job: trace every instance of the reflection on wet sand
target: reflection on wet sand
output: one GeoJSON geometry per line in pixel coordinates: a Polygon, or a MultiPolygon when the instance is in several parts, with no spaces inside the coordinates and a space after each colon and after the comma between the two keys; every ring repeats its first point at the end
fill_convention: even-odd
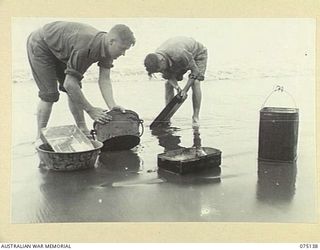
{"type": "Polygon", "coordinates": [[[199,173],[195,173],[191,174],[183,175],[176,174],[165,170],[159,169],[158,172],[159,177],[169,182],[181,185],[203,185],[207,184],[220,183],[221,181],[220,175],[221,173],[221,168],[219,167],[215,167],[217,168],[212,168],[204,170],[199,173]]]}
{"type": "Polygon", "coordinates": [[[109,152],[101,153],[96,168],[81,171],[65,172],[57,172],[44,169],[39,169],[42,179],[40,186],[41,195],[41,204],[38,208],[37,217],[36,221],[57,222],[71,222],[94,221],[122,221],[132,214],[119,212],[119,205],[122,204],[122,210],[127,211],[132,206],[137,208],[139,201],[134,201],[130,204],[125,197],[129,196],[134,192],[132,188],[136,187],[155,185],[165,182],[158,177],[156,173],[146,174],[142,174],[142,159],[134,152],[129,150],[127,151],[109,152]]]}
{"type": "Polygon", "coordinates": [[[68,172],[57,172],[43,169],[39,169],[42,179],[42,183],[40,184],[41,198],[41,206],[38,207],[39,211],[36,215],[38,221],[54,222],[55,221],[63,222],[72,221],[85,221],[86,216],[90,216],[91,207],[95,207],[94,204],[98,204],[98,195],[92,196],[90,187],[98,185],[100,179],[96,169],[89,169],[80,171],[68,172]]]}
{"type": "Polygon", "coordinates": [[[193,146],[196,150],[196,154],[198,157],[201,156],[207,155],[207,154],[203,149],[201,145],[202,145],[201,143],[200,132],[199,127],[193,127],[193,146]]]}
{"type": "MultiPolygon", "coordinates": [[[[221,182],[220,176],[221,172],[221,167],[212,167],[212,162],[208,161],[207,167],[202,166],[203,170],[200,171],[182,175],[178,174],[159,168],[158,169],[158,176],[163,179],[169,182],[186,185],[189,184],[191,185],[198,184],[218,183],[221,182]]],[[[160,146],[164,147],[164,151],[165,153],[179,149],[188,149],[179,145],[181,141],[179,136],[175,134],[179,131],[179,128],[166,126],[162,126],[152,130],[152,135],[156,136],[159,142],[160,146]]],[[[201,145],[200,131],[198,127],[193,127],[193,141],[192,150],[188,151],[191,155],[185,159],[193,159],[201,156],[205,156],[206,154],[201,145]]],[[[204,161],[202,161],[202,165],[204,165],[204,161]]]]}
{"type": "Polygon", "coordinates": [[[292,200],[295,194],[295,188],[297,169],[296,162],[292,163],[276,162],[258,161],[258,170],[257,193],[257,199],[260,201],[273,203],[276,202],[288,202],[292,200]]]}
{"type": "MultiPolygon", "coordinates": [[[[157,155],[167,151],[191,148],[194,156],[196,148],[207,148],[201,146],[212,146],[216,141],[211,140],[206,129],[184,129],[168,127],[152,133],[156,141],[151,144],[154,148],[145,147],[124,151],[102,152],[99,157],[95,168],[81,171],[65,172],[57,172],[36,167],[38,159],[29,157],[15,159],[14,172],[17,176],[14,180],[15,186],[14,197],[13,223],[64,222],[130,222],[147,221],[151,222],[180,221],[275,221],[279,222],[298,221],[312,221],[313,216],[310,204],[303,206],[297,203],[306,204],[299,201],[309,201],[307,196],[302,197],[300,192],[296,192],[296,164],[291,164],[259,162],[256,174],[257,164],[254,154],[239,154],[237,150],[231,151],[223,150],[233,157],[223,157],[225,161],[223,167],[209,168],[203,171],[180,175],[157,169],[157,155]],[[186,145],[180,143],[186,141],[186,145]],[[237,206],[233,206],[236,200],[237,206]]],[[[306,187],[309,182],[299,182],[306,187]]]]}
{"type": "Polygon", "coordinates": [[[98,161],[98,165],[99,167],[107,169],[111,171],[122,172],[130,172],[137,173],[143,169],[143,165],[141,160],[139,156],[134,152],[131,150],[124,150],[122,151],[115,151],[101,152],[98,161]]]}
{"type": "Polygon", "coordinates": [[[158,127],[154,129],[151,131],[152,135],[156,137],[158,140],[160,146],[164,148],[164,152],[166,152],[170,150],[173,150],[183,148],[183,147],[179,145],[181,143],[180,136],[176,135],[176,132],[179,131],[179,128],[166,126],[161,126],[163,127],[158,127]]]}

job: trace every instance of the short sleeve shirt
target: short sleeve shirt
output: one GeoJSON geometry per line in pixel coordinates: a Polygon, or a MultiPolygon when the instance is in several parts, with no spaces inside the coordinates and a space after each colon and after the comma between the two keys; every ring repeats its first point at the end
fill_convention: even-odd
{"type": "Polygon", "coordinates": [[[196,68],[195,61],[198,55],[199,55],[207,49],[203,45],[192,38],[186,37],[175,37],[171,38],[162,44],[155,52],[161,54],[168,60],[169,67],[166,72],[163,73],[163,78],[168,79],[173,75],[185,74],[188,70],[196,68]]]}
{"type": "Polygon", "coordinates": [[[65,73],[74,76],[80,81],[83,77],[83,75],[92,64],[98,62],[99,67],[109,68],[113,67],[112,63],[113,61],[107,51],[105,46],[106,32],[99,31],[96,29],[88,25],[74,22],[69,22],[60,21],[46,24],[40,31],[43,40],[55,57],[66,64],[67,66],[65,73]]]}

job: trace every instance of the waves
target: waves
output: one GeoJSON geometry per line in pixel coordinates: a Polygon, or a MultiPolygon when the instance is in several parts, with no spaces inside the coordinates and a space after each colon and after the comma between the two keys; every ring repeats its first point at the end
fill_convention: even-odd
{"type": "MultiPolygon", "coordinates": [[[[250,66],[242,67],[236,67],[232,66],[228,67],[223,66],[215,69],[208,69],[206,73],[206,81],[214,81],[237,80],[268,78],[289,77],[311,76],[315,73],[312,67],[292,65],[282,64],[284,65],[272,65],[261,67],[254,67],[250,66]]],[[[136,82],[148,80],[148,76],[143,67],[126,67],[116,68],[116,67],[111,70],[111,77],[113,82],[136,82]]],[[[23,83],[33,81],[33,78],[31,72],[28,68],[19,68],[12,71],[12,82],[15,84],[23,83]]],[[[85,74],[84,82],[98,82],[98,67],[92,66],[85,74]]],[[[161,74],[155,74],[155,78],[152,80],[158,81],[162,80],[161,74]]],[[[184,77],[185,81],[187,79],[188,73],[186,73],[184,77]]]]}

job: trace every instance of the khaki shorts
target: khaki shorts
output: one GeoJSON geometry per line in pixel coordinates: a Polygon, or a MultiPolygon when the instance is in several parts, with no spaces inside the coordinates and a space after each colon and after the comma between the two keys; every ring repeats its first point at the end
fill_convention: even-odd
{"type": "Polygon", "coordinates": [[[195,62],[198,67],[199,71],[199,79],[197,80],[203,81],[204,79],[206,69],[207,65],[207,60],[208,56],[207,53],[207,49],[204,49],[202,53],[198,54],[195,59],[195,62]]]}
{"type": "Polygon", "coordinates": [[[58,83],[59,81],[59,90],[66,92],[63,87],[63,83],[65,79],[65,74],[66,64],[58,60],[49,49],[41,36],[40,31],[35,31],[28,37],[27,46],[27,50],[29,63],[31,67],[33,76],[36,83],[39,89],[38,95],[43,101],[48,102],[57,102],[59,98],[58,83]]]}
{"type": "MultiPolygon", "coordinates": [[[[205,48],[202,52],[197,55],[194,60],[199,70],[199,74],[197,79],[200,81],[203,81],[204,79],[206,69],[207,65],[207,60],[208,56],[207,53],[207,49],[205,48]]],[[[182,70],[182,71],[177,73],[176,76],[177,81],[181,81],[183,79],[183,75],[188,71],[186,70],[182,70]]]]}

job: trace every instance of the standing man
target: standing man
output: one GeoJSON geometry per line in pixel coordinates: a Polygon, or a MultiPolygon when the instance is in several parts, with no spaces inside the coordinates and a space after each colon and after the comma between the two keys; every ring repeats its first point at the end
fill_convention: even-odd
{"type": "Polygon", "coordinates": [[[120,24],[114,26],[108,33],[100,31],[88,25],[74,22],[57,21],[48,24],[30,34],[28,38],[27,45],[28,58],[32,71],[34,79],[39,89],[38,95],[40,99],[37,111],[37,123],[38,127],[37,140],[40,136],[40,129],[46,127],[52,110],[53,103],[58,101],[59,97],[58,84],[59,81],[59,90],[67,93],[69,107],[72,114],[78,127],[87,135],[90,133],[85,121],[84,110],[95,121],[102,123],[108,122],[111,118],[107,113],[105,109],[93,106],[85,97],[81,89],[81,82],[83,75],[92,64],[98,62],[99,70],[99,78],[98,82],[101,93],[106,104],[109,109],[119,109],[124,111],[124,108],[116,104],[113,96],[113,92],[110,77],[110,69],[113,67],[112,62],[120,56],[125,54],[126,50],[135,44],[135,39],[133,33],[126,25],[120,24]]]}
{"type": "Polygon", "coordinates": [[[153,53],[148,54],[144,60],[144,64],[150,77],[154,73],[161,72],[163,78],[167,80],[165,84],[165,94],[166,106],[174,96],[174,90],[175,88],[182,97],[186,97],[186,92],[191,85],[192,91],[193,110],[192,123],[194,127],[199,127],[199,115],[202,95],[200,85],[200,81],[203,81],[207,63],[207,50],[203,45],[192,38],[186,37],[174,37],[165,42],[153,53]],[[185,73],[190,70],[189,79],[183,90],[179,87],[177,82],[182,80],[185,73]]]}

